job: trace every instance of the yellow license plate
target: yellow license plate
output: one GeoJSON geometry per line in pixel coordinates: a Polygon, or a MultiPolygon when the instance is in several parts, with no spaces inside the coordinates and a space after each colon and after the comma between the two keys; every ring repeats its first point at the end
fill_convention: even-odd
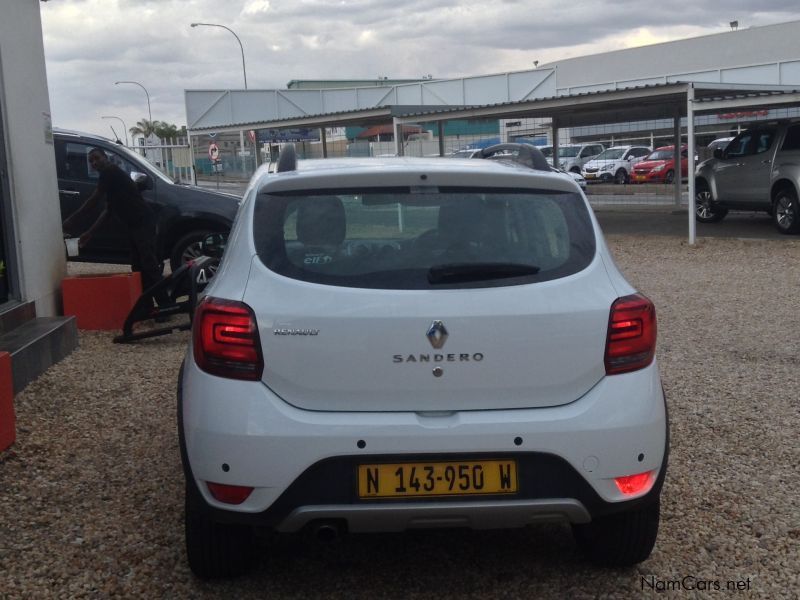
{"type": "Polygon", "coordinates": [[[637,181],[641,181],[646,179],[646,177],[641,175],[636,175],[635,178],[637,181]]]}
{"type": "Polygon", "coordinates": [[[515,460],[478,460],[476,461],[455,461],[424,463],[367,464],[358,466],[358,493],[360,498],[419,497],[498,494],[512,494],[518,491],[517,465],[515,460]]]}
{"type": "Polygon", "coordinates": [[[596,175],[594,174],[586,173],[585,175],[584,173],[584,178],[587,179],[592,179],[596,177],[596,175]]]}

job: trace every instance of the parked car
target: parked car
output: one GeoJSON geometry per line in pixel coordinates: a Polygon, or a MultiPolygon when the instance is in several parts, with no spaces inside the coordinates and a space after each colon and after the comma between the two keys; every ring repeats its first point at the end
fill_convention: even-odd
{"type": "MultiPolygon", "coordinates": [[[[62,221],[82,205],[96,187],[98,175],[89,165],[87,155],[91,148],[100,147],[113,163],[119,166],[138,182],[144,199],[153,209],[157,222],[157,249],[159,259],[169,260],[173,270],[188,260],[199,255],[201,241],[213,232],[229,232],[240,202],[240,197],[173,182],[138,154],[101,136],[57,129],[54,133],[54,143],[62,221]]],[[[124,227],[113,219],[107,219],[77,256],[69,259],[89,262],[124,263],[128,260],[129,246],[124,227]]],[[[94,213],[86,215],[75,229],[85,232],[105,207],[102,202],[94,213]]]]}
{"type": "MultiPolygon", "coordinates": [[[[603,152],[604,148],[603,144],[593,143],[588,144],[578,144],[559,146],[558,150],[559,168],[565,171],[573,172],[580,174],[583,166],[588,162],[603,152]]],[[[551,148],[550,155],[546,157],[550,165],[554,165],[552,147],[551,148]]]]}
{"type": "MultiPolygon", "coordinates": [[[[531,156],[531,152],[526,150],[526,148],[534,148],[538,149],[538,147],[528,144],[512,143],[506,143],[488,147],[473,154],[470,158],[485,158],[495,160],[501,160],[513,163],[518,163],[530,168],[537,168],[531,156]]],[[[548,166],[551,171],[558,173],[574,181],[584,191],[588,188],[585,180],[580,173],[573,171],[567,171],[553,167],[548,161],[548,166]]]]}
{"type": "Polygon", "coordinates": [[[716,139],[711,142],[707,145],[706,149],[712,156],[716,149],[720,149],[724,150],[727,145],[735,138],[732,136],[728,137],[724,137],[716,139]]]}
{"type": "Polygon", "coordinates": [[[629,175],[634,165],[644,159],[652,151],[648,146],[616,146],[606,149],[599,155],[585,164],[581,174],[588,182],[599,181],[608,183],[612,182],[622,184],[629,182],[629,175]]]}
{"type": "MultiPolygon", "coordinates": [[[[674,144],[657,148],[642,160],[634,165],[630,177],[631,183],[643,183],[650,182],[670,184],[675,180],[674,144]]],[[[687,176],[688,166],[688,149],[687,145],[681,145],[681,172],[683,176],[687,176]]]]}
{"type": "Polygon", "coordinates": [[[448,155],[447,154],[448,158],[473,158],[481,152],[481,148],[469,148],[457,150],[452,153],[448,155]]]}
{"type": "Polygon", "coordinates": [[[795,121],[760,124],[737,135],[723,150],[718,148],[714,152],[714,157],[698,165],[695,175],[696,210],[695,214],[698,221],[708,223],[721,221],[730,210],[764,211],[770,214],[778,231],[787,234],[800,232],[800,210],[798,206],[798,191],[800,187],[800,122],[795,121]]]}
{"type": "Polygon", "coordinates": [[[510,528],[545,520],[571,522],[579,547],[597,564],[617,566],[637,563],[648,557],[657,537],[660,493],[666,470],[668,441],[665,402],[657,366],[655,308],[617,270],[587,200],[573,181],[550,171],[539,150],[528,150],[536,169],[496,160],[449,160],[418,158],[293,160],[285,147],[276,174],[257,171],[246,194],[220,265],[193,317],[193,339],[178,376],[178,427],[186,484],[185,533],[189,566],[200,577],[232,576],[248,569],[256,549],[253,531],[310,532],[327,539],[348,532],[381,532],[433,527],[510,528]]]}

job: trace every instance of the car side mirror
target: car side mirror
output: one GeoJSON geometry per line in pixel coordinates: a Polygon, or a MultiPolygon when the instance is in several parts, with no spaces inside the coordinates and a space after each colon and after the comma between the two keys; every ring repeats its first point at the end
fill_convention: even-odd
{"type": "Polygon", "coordinates": [[[713,153],[714,158],[719,159],[723,159],[724,157],[724,151],[720,148],[716,148],[713,153]]]}
{"type": "Polygon", "coordinates": [[[220,233],[212,233],[202,240],[201,244],[202,250],[204,255],[214,258],[221,258],[227,243],[227,235],[220,233]]]}
{"type": "Polygon", "coordinates": [[[131,178],[134,182],[139,190],[142,191],[149,190],[153,188],[153,183],[151,178],[147,174],[133,171],[130,175],[131,178]]]}

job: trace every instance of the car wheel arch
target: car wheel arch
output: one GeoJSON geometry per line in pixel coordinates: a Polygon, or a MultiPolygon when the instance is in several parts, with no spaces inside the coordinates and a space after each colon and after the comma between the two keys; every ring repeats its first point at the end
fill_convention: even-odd
{"type": "Polygon", "coordinates": [[[798,196],[800,197],[800,192],[792,180],[784,178],[775,181],[772,185],[770,195],[770,203],[773,208],[778,196],[780,192],[787,190],[792,191],[798,196]]]}

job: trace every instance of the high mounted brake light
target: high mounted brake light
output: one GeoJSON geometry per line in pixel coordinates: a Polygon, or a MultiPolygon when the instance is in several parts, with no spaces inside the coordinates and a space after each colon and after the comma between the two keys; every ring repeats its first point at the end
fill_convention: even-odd
{"type": "Polygon", "coordinates": [[[655,307],[649,299],[639,293],[617,299],[611,306],[605,355],[606,374],[610,375],[634,371],[648,366],[654,358],[656,344],[657,330],[655,307]]]}
{"type": "Polygon", "coordinates": [[[263,360],[260,341],[254,312],[249,306],[241,302],[210,297],[206,297],[196,308],[193,327],[193,341],[194,357],[197,364],[203,371],[222,377],[245,380],[260,380],[263,370],[263,360]]]}

